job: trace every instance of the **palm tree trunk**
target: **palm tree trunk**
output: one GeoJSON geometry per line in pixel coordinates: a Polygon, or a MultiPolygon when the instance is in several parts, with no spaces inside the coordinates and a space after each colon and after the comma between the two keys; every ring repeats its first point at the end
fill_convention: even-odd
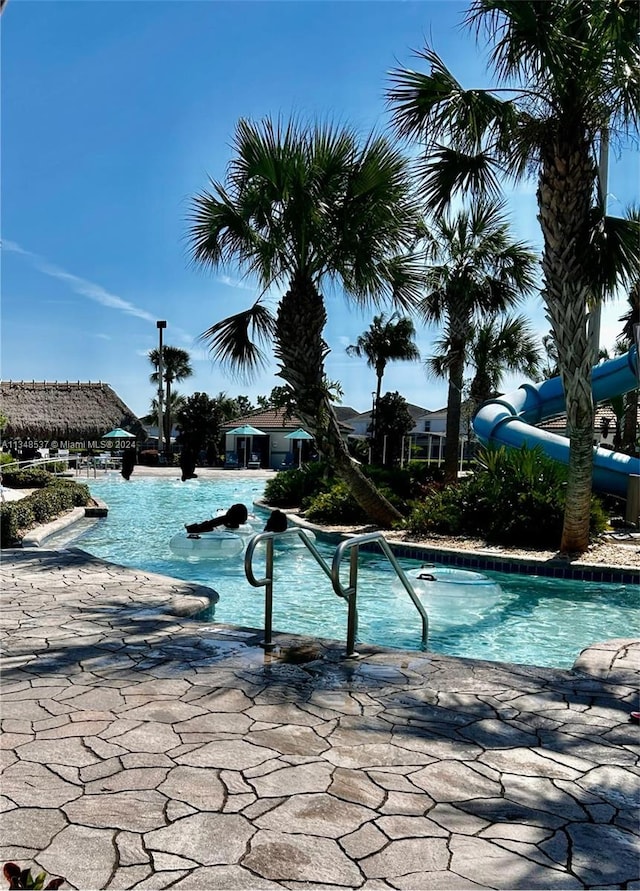
{"type": "Polygon", "coordinates": [[[623,421],[622,450],[629,455],[636,455],[636,443],[638,434],[637,427],[638,399],[638,389],[626,393],[625,411],[623,421]]]}
{"type": "Polygon", "coordinates": [[[456,358],[452,361],[449,374],[446,425],[446,434],[444,454],[444,473],[446,482],[453,483],[457,481],[458,468],[462,394],[464,367],[463,354],[457,353],[456,358]]]}
{"type": "Polygon", "coordinates": [[[544,286],[543,295],[558,352],[559,369],[564,390],[570,451],[564,522],[560,550],[564,553],[582,553],[588,548],[592,481],[594,411],[591,384],[592,355],[587,332],[587,301],[594,296],[584,268],[589,252],[591,190],[595,173],[587,141],[567,123],[560,133],[571,144],[556,142],[543,157],[538,191],[539,217],[544,238],[543,258],[544,286]]]}
{"type": "Polygon", "coordinates": [[[372,451],[371,460],[373,464],[382,463],[382,454],[383,450],[380,446],[379,438],[377,434],[377,430],[379,426],[378,417],[378,413],[384,369],[381,372],[378,367],[376,372],[377,380],[375,398],[373,410],[372,425],[372,451]]]}
{"type": "Polygon", "coordinates": [[[325,379],[324,361],[329,349],[322,335],[326,320],[324,301],[311,282],[302,275],[293,279],[289,291],[283,296],[277,313],[274,352],[280,364],[279,374],[294,390],[299,418],[313,433],[319,453],[325,457],[335,471],[348,485],[352,495],[369,518],[381,527],[389,527],[401,520],[402,516],[364,475],[349,454],[328,396],[325,379]]]}

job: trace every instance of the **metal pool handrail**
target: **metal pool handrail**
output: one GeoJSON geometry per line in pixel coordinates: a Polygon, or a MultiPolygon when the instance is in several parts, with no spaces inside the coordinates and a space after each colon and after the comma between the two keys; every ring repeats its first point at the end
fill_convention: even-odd
{"type": "Polygon", "coordinates": [[[357,632],[358,617],[357,610],[357,586],[359,547],[364,544],[376,543],[390,562],[401,582],[420,614],[422,622],[422,645],[426,649],[428,638],[428,615],[382,533],[376,532],[354,536],[341,542],[334,553],[331,569],[327,564],[311,540],[300,527],[295,527],[279,533],[265,532],[256,534],[248,542],[244,562],[246,578],[253,587],[265,587],[265,632],[262,646],[267,650],[273,650],[272,633],[273,579],[273,566],[274,540],[287,536],[297,536],[308,549],[320,567],[331,581],[335,593],[347,601],[348,607],[348,616],[346,650],[347,658],[356,657],[355,643],[357,632]],[[266,565],[264,578],[257,579],[253,571],[252,561],[256,546],[263,540],[266,544],[266,565]],[[340,579],[340,567],[343,556],[348,549],[350,553],[349,583],[347,587],[343,586],[340,579]]]}

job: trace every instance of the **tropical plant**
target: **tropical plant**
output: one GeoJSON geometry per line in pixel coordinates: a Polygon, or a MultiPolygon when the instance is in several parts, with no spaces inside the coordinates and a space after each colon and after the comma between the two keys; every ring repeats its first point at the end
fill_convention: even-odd
{"type": "MultiPolygon", "coordinates": [[[[525,446],[518,450],[503,447],[480,450],[473,476],[459,484],[432,493],[416,505],[406,521],[406,527],[410,534],[421,536],[431,533],[474,536],[487,541],[504,545],[545,548],[555,548],[562,525],[566,493],[566,468],[544,455],[540,446],[530,450],[525,446]]],[[[607,517],[598,499],[594,496],[590,505],[590,528],[594,535],[602,532],[606,526],[607,517]]]]}
{"type": "Polygon", "coordinates": [[[233,262],[257,280],[262,292],[253,306],[211,326],[202,336],[214,356],[235,370],[254,375],[266,360],[261,345],[272,345],[280,376],[294,392],[299,420],[314,436],[318,450],[348,484],[354,496],[367,515],[384,527],[396,520],[399,514],[351,460],[331,404],[324,364],[329,348],[322,335],[328,315],[322,289],[330,284],[341,285],[345,295],[363,307],[389,301],[406,310],[419,295],[420,266],[406,253],[414,238],[417,215],[407,160],[385,137],[372,135],[361,144],[352,130],[331,125],[303,126],[300,122],[275,123],[266,118],[260,125],[241,119],[236,128],[233,158],[227,170],[226,185],[212,180],[211,189],[195,197],[190,235],[194,262],[214,268],[233,262]],[[285,286],[274,313],[265,303],[267,291],[273,286],[285,286]]]}
{"type": "MultiPolygon", "coordinates": [[[[171,453],[171,436],[173,408],[171,399],[172,387],[173,382],[179,382],[193,375],[189,353],[181,348],[165,345],[162,349],[162,373],[165,389],[164,419],[164,437],[166,450],[171,453]]],[[[157,370],[150,375],[150,382],[160,386],[159,373],[159,349],[155,348],[148,352],[149,361],[157,370]]]]}
{"type": "Polygon", "coordinates": [[[546,362],[540,366],[539,380],[546,380],[559,376],[558,356],[558,352],[551,333],[542,336],[542,345],[543,351],[546,355],[546,362]]]}
{"type": "Polygon", "coordinates": [[[372,437],[375,438],[377,424],[378,406],[381,394],[382,383],[387,364],[391,361],[416,361],[421,357],[414,340],[416,334],[414,324],[410,318],[394,313],[387,319],[383,312],[379,315],[375,315],[369,329],[357,337],[356,344],[350,345],[345,349],[348,355],[366,358],[368,367],[375,369],[376,379],[376,386],[373,417],[372,418],[372,437]]]}
{"type": "Polygon", "coordinates": [[[525,244],[511,237],[503,203],[480,200],[455,214],[445,213],[436,218],[426,236],[427,265],[426,274],[426,293],[420,301],[420,310],[425,320],[442,324],[444,333],[438,344],[445,353],[441,360],[427,359],[426,371],[448,377],[446,435],[444,457],[445,478],[451,482],[457,480],[457,471],[465,361],[474,326],[484,314],[503,311],[516,304],[520,298],[533,290],[534,282],[535,256],[525,244]]]}
{"type": "Polygon", "coordinates": [[[47,878],[46,873],[43,871],[34,876],[29,868],[21,869],[16,863],[10,862],[6,862],[3,866],[3,874],[8,883],[9,891],[17,891],[17,889],[33,889],[33,891],[52,891],[52,889],[57,889],[64,883],[65,879],[60,877],[50,879],[45,886],[44,883],[47,878]]]}
{"type": "Polygon", "coordinates": [[[468,360],[474,371],[469,390],[470,398],[477,407],[496,394],[500,389],[504,375],[508,372],[519,373],[534,381],[539,373],[541,357],[536,337],[532,330],[526,317],[521,316],[494,314],[482,320],[479,326],[474,329],[469,345],[468,360]]]}
{"type": "Polygon", "coordinates": [[[465,21],[478,34],[484,30],[491,46],[490,61],[503,90],[463,89],[431,47],[418,54],[430,67],[429,74],[401,69],[392,74],[393,85],[388,94],[399,134],[420,139],[426,155],[421,167],[425,199],[432,208],[441,208],[461,189],[483,194],[497,194],[499,174],[516,178],[537,172],[539,217],[543,236],[543,296],[558,352],[559,368],[565,395],[570,448],[567,497],[560,550],[583,552],[588,544],[592,465],[593,405],[591,393],[592,348],[589,341],[587,307],[610,293],[618,282],[627,280],[640,263],[640,244],[637,221],[606,218],[598,184],[597,154],[602,141],[622,137],[637,128],[640,105],[640,60],[637,3],[619,0],[473,0],[465,21]]]}
{"type": "MultiPolygon", "coordinates": [[[[158,413],[158,398],[154,397],[150,402],[149,413],[141,418],[144,424],[154,425],[157,423],[158,413]]],[[[182,406],[184,402],[185,397],[172,389],[170,397],[170,414],[173,419],[182,406]]],[[[165,413],[163,416],[163,437],[165,434],[166,428],[165,424],[166,418],[166,409],[165,411],[166,398],[163,398],[163,410],[165,413]]]]}

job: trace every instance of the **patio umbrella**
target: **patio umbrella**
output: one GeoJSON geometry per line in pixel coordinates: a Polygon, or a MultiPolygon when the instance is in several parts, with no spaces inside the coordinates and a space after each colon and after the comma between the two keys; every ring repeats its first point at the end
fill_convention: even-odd
{"type": "MultiPolygon", "coordinates": [[[[248,424],[246,424],[230,430],[228,434],[237,437],[235,438],[241,437],[250,438],[250,452],[252,449],[252,440],[254,436],[262,436],[267,435],[262,431],[248,424]]],[[[245,446],[244,453],[244,463],[246,468],[247,462],[247,450],[245,446]]],[[[237,442],[236,444],[236,453],[237,451],[237,442]]]]}
{"type": "Polygon", "coordinates": [[[103,435],[102,439],[125,439],[136,438],[136,435],[129,432],[121,428],[117,428],[103,435]]]}
{"type": "MultiPolygon", "coordinates": [[[[298,428],[298,429],[287,435],[283,438],[295,441],[296,440],[313,440],[314,436],[310,434],[302,428],[298,428]]],[[[302,447],[300,442],[299,451],[299,468],[301,465],[302,447]]]]}
{"type": "Polygon", "coordinates": [[[247,436],[257,436],[266,435],[264,432],[250,425],[246,424],[247,425],[240,426],[229,431],[229,435],[240,436],[246,437],[247,436]]]}

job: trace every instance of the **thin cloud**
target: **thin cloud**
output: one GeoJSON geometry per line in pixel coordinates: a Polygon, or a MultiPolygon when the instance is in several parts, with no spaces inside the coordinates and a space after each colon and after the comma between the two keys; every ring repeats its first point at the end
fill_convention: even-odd
{"type": "Polygon", "coordinates": [[[257,289],[254,287],[243,282],[239,280],[233,279],[226,275],[222,275],[217,278],[217,281],[221,284],[230,287],[238,289],[252,291],[255,293],[257,289]]]}
{"type": "Polygon", "coordinates": [[[144,320],[150,322],[156,322],[155,316],[110,292],[101,286],[66,271],[49,263],[35,253],[24,249],[15,242],[3,240],[2,247],[5,251],[9,251],[27,257],[35,268],[44,274],[68,284],[74,292],[104,306],[144,320]]]}

